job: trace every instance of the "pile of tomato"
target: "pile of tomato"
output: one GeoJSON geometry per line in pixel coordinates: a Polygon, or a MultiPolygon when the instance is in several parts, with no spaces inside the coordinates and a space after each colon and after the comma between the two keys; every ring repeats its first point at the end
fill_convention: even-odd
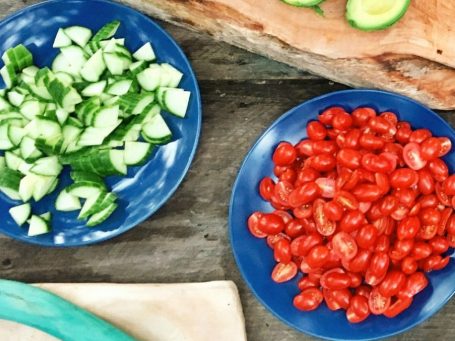
{"type": "Polygon", "coordinates": [[[255,212],[249,217],[248,228],[255,237],[264,238],[272,249],[277,263],[272,272],[272,279],[279,283],[291,280],[300,272],[304,275],[298,281],[299,293],[293,300],[295,308],[304,311],[314,310],[324,301],[330,310],[344,309],[349,323],[363,322],[370,314],[395,317],[411,305],[414,297],[429,284],[425,273],[445,268],[451,259],[445,254],[450,247],[455,247],[455,175],[449,176],[448,165],[440,158],[451,150],[451,141],[445,137],[434,137],[428,129],[412,129],[408,122],[400,121],[393,112],[376,113],[372,108],[359,108],[348,114],[342,107],[333,107],[320,114],[318,120],[309,122],[306,129],[308,138],[295,145],[285,142],[278,144],[273,155],[275,181],[270,177],[263,178],[259,186],[260,195],[276,209],[271,213],[255,212]]]}

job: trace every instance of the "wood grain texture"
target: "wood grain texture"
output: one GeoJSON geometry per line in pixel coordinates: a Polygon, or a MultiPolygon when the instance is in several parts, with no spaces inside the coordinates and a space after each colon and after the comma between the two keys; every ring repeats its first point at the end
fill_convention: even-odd
{"type": "MultiPolygon", "coordinates": [[[[210,36],[193,32],[163,23],[164,27],[174,36],[190,59],[200,82],[204,110],[201,140],[195,160],[186,179],[169,202],[152,217],[129,232],[111,241],[89,247],[73,249],[45,249],[20,243],[0,235],[0,277],[30,282],[90,282],[159,283],[207,281],[225,279],[233,280],[239,288],[245,315],[249,341],[298,341],[314,339],[293,330],[278,320],[258,302],[241,278],[231,252],[228,236],[227,217],[231,189],[239,167],[246,153],[261,132],[283,113],[301,102],[322,94],[347,88],[340,85],[214,40],[210,36]]],[[[418,327],[391,340],[408,341],[425,341],[429,340],[448,341],[455,339],[455,300],[451,300],[439,313],[418,327]]],[[[14,1],[0,0],[0,13],[5,16],[12,11],[36,1],[14,1]]],[[[455,125],[453,113],[442,113],[443,118],[455,125]]]]}
{"type": "Polygon", "coordinates": [[[361,32],[350,27],[343,18],[345,0],[335,0],[326,2],[322,5],[327,15],[322,18],[310,10],[288,6],[276,0],[119,0],[151,15],[191,29],[207,32],[215,38],[338,82],[358,87],[380,88],[401,93],[414,98],[434,108],[445,109],[455,109],[455,70],[440,63],[455,66],[455,37],[450,26],[455,12],[455,3],[432,0],[413,0],[412,5],[404,20],[398,23],[392,30],[370,33],[361,32]]]}

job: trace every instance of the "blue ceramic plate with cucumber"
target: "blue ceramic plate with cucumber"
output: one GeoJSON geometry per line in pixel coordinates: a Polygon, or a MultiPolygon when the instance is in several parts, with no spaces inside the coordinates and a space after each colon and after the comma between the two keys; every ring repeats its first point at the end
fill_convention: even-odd
{"type": "Polygon", "coordinates": [[[173,39],[153,21],[132,9],[108,1],[58,0],[45,2],[20,11],[0,23],[0,48],[3,64],[0,74],[4,84],[0,93],[0,216],[4,217],[0,232],[17,239],[46,246],[77,246],[103,241],[126,231],[142,222],[164,204],[180,184],[192,161],[199,137],[201,122],[200,96],[195,76],[187,59],[173,39]]]}

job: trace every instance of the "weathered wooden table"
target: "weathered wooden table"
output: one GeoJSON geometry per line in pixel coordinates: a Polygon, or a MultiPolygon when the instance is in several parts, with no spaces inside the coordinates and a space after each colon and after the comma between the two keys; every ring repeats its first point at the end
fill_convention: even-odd
{"type": "MultiPolygon", "coordinates": [[[[345,87],[213,40],[208,36],[198,34],[163,23],[165,27],[181,45],[193,65],[199,80],[203,101],[203,128],[197,155],[185,180],[170,201],[152,217],[127,233],[113,240],[89,247],[73,249],[47,249],[20,243],[0,235],[0,277],[28,282],[85,282],[156,283],[206,281],[225,279],[233,280],[238,286],[243,304],[249,341],[281,340],[309,340],[313,339],[291,329],[278,320],[261,305],[252,294],[242,279],[233,258],[228,237],[227,215],[231,189],[239,167],[246,153],[261,132],[285,111],[310,98],[345,87]]],[[[455,340],[455,300],[452,300],[436,315],[420,326],[393,340],[455,340]]],[[[0,0],[0,12],[2,17],[25,6],[38,2],[34,0],[0,0]]],[[[448,113],[441,113],[444,118],[455,124],[455,117],[448,113]]]]}

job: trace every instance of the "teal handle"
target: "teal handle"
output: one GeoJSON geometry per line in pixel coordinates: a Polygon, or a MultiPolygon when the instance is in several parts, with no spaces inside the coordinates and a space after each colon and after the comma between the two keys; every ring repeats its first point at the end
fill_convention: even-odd
{"type": "Polygon", "coordinates": [[[10,320],[33,327],[47,333],[64,341],[134,341],[135,339],[105,321],[67,301],[49,292],[23,283],[6,280],[0,280],[0,319],[10,320]]]}

